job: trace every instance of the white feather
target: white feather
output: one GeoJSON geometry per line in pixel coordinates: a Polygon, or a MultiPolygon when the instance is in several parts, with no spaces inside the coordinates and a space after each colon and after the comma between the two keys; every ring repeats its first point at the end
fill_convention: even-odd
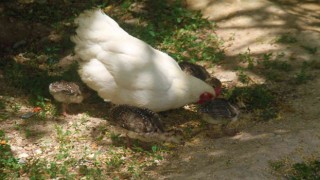
{"type": "Polygon", "coordinates": [[[208,91],[214,95],[214,89],[204,82],[182,72],[175,60],[168,55],[151,47],[150,45],[128,34],[112,19],[105,14],[100,10],[92,10],[86,11],[78,17],[75,21],[79,26],[74,37],[72,37],[72,41],[76,44],[75,51],[76,55],[81,58],[79,73],[83,81],[91,88],[97,91],[99,96],[116,104],[126,104],[148,108],[155,111],[162,111],[176,108],[198,101],[201,94],[208,91]]]}

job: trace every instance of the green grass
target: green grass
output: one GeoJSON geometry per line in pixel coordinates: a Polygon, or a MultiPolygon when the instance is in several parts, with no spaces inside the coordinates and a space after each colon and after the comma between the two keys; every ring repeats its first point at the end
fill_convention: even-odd
{"type": "Polygon", "coordinates": [[[287,72],[292,70],[292,66],[286,61],[282,61],[276,60],[272,61],[266,58],[264,58],[264,60],[262,62],[263,67],[266,69],[270,69],[282,71],[286,71],[287,72]]]}
{"type": "Polygon", "coordinates": [[[255,59],[252,57],[251,52],[249,47],[246,52],[242,53],[239,54],[240,62],[246,63],[248,64],[247,67],[250,71],[251,70],[253,69],[255,65],[254,62],[255,64],[255,59]]]}
{"type": "Polygon", "coordinates": [[[5,102],[1,97],[0,102],[0,122],[5,120],[9,118],[9,114],[6,110],[6,103],[5,102]]]}
{"type": "Polygon", "coordinates": [[[5,135],[4,131],[0,130],[0,173],[0,179],[13,179],[19,177],[19,171],[22,167],[21,163],[20,165],[17,158],[15,158],[11,151],[10,144],[9,146],[8,141],[5,135]]]}
{"type": "Polygon", "coordinates": [[[292,172],[287,175],[287,178],[291,180],[298,180],[302,179],[307,180],[313,180],[320,179],[320,160],[313,160],[315,161],[307,162],[297,163],[292,166],[292,172]]]}
{"type": "Polygon", "coordinates": [[[293,34],[289,33],[284,33],[286,34],[279,35],[281,36],[277,38],[276,41],[278,43],[286,44],[290,44],[298,42],[298,41],[294,36],[293,34]]]}
{"type": "Polygon", "coordinates": [[[302,45],[300,46],[309,53],[312,54],[317,54],[315,53],[319,50],[318,49],[317,47],[313,47],[302,45]]]}
{"type": "Polygon", "coordinates": [[[277,109],[277,105],[276,98],[268,88],[264,85],[252,85],[254,86],[244,87],[236,87],[228,91],[226,96],[230,101],[235,103],[238,104],[243,104],[245,105],[244,109],[249,112],[253,112],[255,115],[253,116],[255,120],[268,120],[273,118],[277,118],[279,110],[277,109]]]}
{"type": "Polygon", "coordinates": [[[250,80],[249,76],[247,75],[246,71],[251,71],[255,73],[263,75],[267,80],[274,82],[286,82],[297,85],[304,84],[313,78],[307,70],[314,69],[319,69],[320,65],[319,61],[315,60],[308,62],[304,62],[300,65],[299,70],[295,72],[293,66],[287,61],[280,59],[284,56],[283,52],[277,55],[273,55],[272,53],[267,53],[263,54],[259,57],[254,57],[251,53],[249,47],[246,52],[239,54],[239,58],[240,62],[248,64],[246,68],[238,67],[238,80],[244,84],[249,84],[250,80]]]}
{"type": "Polygon", "coordinates": [[[320,179],[320,160],[313,160],[296,163],[290,164],[283,160],[279,160],[277,161],[273,161],[269,163],[269,165],[274,174],[278,176],[279,177],[290,180],[315,180],[320,179]]]}
{"type": "Polygon", "coordinates": [[[139,21],[146,23],[145,27],[143,26],[127,24],[120,21],[120,25],[131,34],[145,41],[154,47],[155,47],[166,52],[178,61],[189,61],[194,62],[202,60],[216,62],[220,61],[224,55],[223,51],[219,49],[219,43],[221,43],[218,39],[212,32],[212,28],[214,28],[214,24],[207,20],[202,18],[200,12],[193,12],[182,7],[180,1],[173,1],[173,3],[168,3],[164,1],[147,1],[146,4],[147,8],[147,12],[139,14],[140,13],[131,13],[134,17],[139,19],[139,21]]]}
{"type": "Polygon", "coordinates": [[[308,71],[309,69],[310,71],[311,63],[305,62],[303,62],[300,71],[296,73],[292,82],[295,84],[304,84],[308,81],[312,79],[312,77],[308,71]]]}
{"type": "Polygon", "coordinates": [[[21,177],[23,175],[28,177],[31,179],[47,179],[52,178],[75,179],[79,177],[87,179],[107,179],[114,178],[119,179],[128,178],[132,179],[141,178],[145,173],[145,168],[152,166],[164,159],[164,155],[168,153],[168,149],[159,145],[153,145],[150,150],[146,150],[137,146],[132,149],[128,149],[121,147],[110,146],[106,152],[92,151],[88,146],[81,153],[77,153],[75,159],[71,142],[76,139],[72,138],[75,134],[61,126],[56,126],[57,139],[59,146],[59,152],[49,159],[37,158],[26,159],[23,163],[19,163],[19,160],[13,156],[7,139],[3,131],[0,131],[0,179],[13,179],[21,177]]]}
{"type": "Polygon", "coordinates": [[[250,80],[249,76],[246,74],[244,69],[243,68],[239,68],[238,71],[238,78],[241,83],[245,84],[249,84],[250,80]]]}

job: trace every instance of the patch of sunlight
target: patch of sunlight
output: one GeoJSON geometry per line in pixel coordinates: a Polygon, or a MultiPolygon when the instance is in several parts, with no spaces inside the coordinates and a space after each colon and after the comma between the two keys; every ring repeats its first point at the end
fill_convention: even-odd
{"type": "Polygon", "coordinates": [[[253,135],[249,133],[244,132],[240,133],[230,139],[242,141],[249,141],[258,139],[262,139],[267,138],[267,137],[273,135],[270,133],[264,133],[256,135],[253,135]]]}
{"type": "Polygon", "coordinates": [[[224,150],[215,150],[217,151],[209,152],[208,155],[211,156],[220,156],[226,153],[225,152],[224,150]]]}
{"type": "Polygon", "coordinates": [[[278,129],[274,131],[274,132],[278,134],[283,134],[291,132],[290,131],[283,129],[278,129]]]}

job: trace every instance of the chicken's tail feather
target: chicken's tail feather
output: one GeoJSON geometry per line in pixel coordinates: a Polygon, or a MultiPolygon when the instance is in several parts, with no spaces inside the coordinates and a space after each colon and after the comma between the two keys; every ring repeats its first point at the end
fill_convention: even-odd
{"type": "Polygon", "coordinates": [[[79,15],[79,17],[75,19],[75,23],[79,26],[76,30],[76,35],[70,38],[77,45],[81,45],[84,41],[87,42],[103,42],[111,39],[111,38],[123,35],[127,35],[127,33],[111,18],[105,14],[102,10],[98,9],[94,9],[92,10],[88,10],[79,15]]]}

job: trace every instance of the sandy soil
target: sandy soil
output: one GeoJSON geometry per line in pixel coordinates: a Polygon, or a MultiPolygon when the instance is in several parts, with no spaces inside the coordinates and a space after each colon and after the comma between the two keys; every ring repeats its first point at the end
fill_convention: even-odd
{"type": "MultiPolygon", "coordinates": [[[[279,88],[283,91],[291,91],[286,98],[289,109],[283,111],[280,118],[264,123],[248,124],[235,136],[216,139],[208,138],[203,133],[195,137],[183,147],[177,151],[173,157],[154,171],[154,177],[161,179],[276,179],[271,172],[269,162],[274,160],[287,159],[294,161],[300,161],[304,158],[313,155],[320,157],[320,90],[320,77],[316,76],[312,81],[300,86],[294,86],[280,83],[279,88]]],[[[320,6],[319,1],[298,2],[294,1],[238,0],[219,1],[209,0],[189,0],[188,5],[194,9],[201,10],[205,17],[215,21],[218,27],[216,32],[225,42],[226,62],[212,70],[215,74],[226,81],[236,81],[236,72],[231,68],[238,65],[237,57],[239,53],[244,53],[249,47],[253,56],[258,56],[264,53],[284,53],[284,60],[294,59],[291,63],[301,63],[302,61],[319,60],[320,51],[315,54],[310,54],[300,46],[302,45],[316,47],[320,47],[320,6]],[[294,37],[298,39],[298,43],[282,45],[274,42],[282,33],[292,33],[294,37]]],[[[252,74],[253,78],[260,76],[252,74]]],[[[244,117],[240,121],[246,121],[244,117]]],[[[315,70],[315,74],[320,72],[315,70]]]]}

